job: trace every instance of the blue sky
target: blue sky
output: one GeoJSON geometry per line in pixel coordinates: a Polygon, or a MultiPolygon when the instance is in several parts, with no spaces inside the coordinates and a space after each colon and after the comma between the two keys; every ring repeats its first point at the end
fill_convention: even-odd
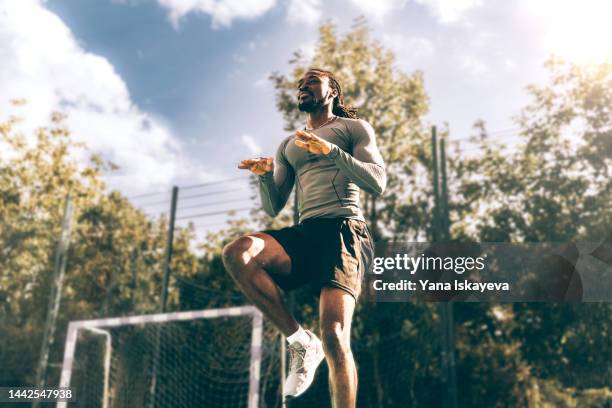
{"type": "MultiPolygon", "coordinates": [[[[310,54],[317,40],[317,25],[331,18],[342,33],[349,29],[354,18],[366,15],[374,37],[397,53],[397,67],[408,72],[422,69],[431,101],[428,122],[439,125],[448,121],[451,140],[469,136],[473,122],[481,117],[495,134],[511,141],[516,132],[511,118],[529,101],[524,87],[530,83],[542,83],[547,77],[541,63],[553,53],[578,61],[611,56],[607,23],[610,9],[606,2],[594,0],[575,1],[409,0],[300,0],[47,0],[0,0],[0,57],[11,62],[0,69],[0,83],[6,96],[27,98],[29,103],[22,113],[33,126],[44,123],[49,112],[60,107],[69,114],[68,123],[75,136],[123,167],[119,174],[108,178],[109,185],[131,195],[169,189],[172,184],[190,185],[243,175],[234,168],[239,160],[255,155],[271,155],[284,135],[282,119],[275,107],[274,92],[267,78],[271,71],[287,72],[290,55],[299,48],[310,54]]],[[[250,199],[244,173],[243,191],[236,194],[237,205],[250,199]]],[[[11,111],[5,100],[0,101],[0,112],[11,111]]]]}

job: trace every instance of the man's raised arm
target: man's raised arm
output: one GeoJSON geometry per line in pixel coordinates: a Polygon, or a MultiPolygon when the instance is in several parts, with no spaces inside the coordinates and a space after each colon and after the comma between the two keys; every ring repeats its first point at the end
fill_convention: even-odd
{"type": "Polygon", "coordinates": [[[259,183],[260,195],[264,211],[270,216],[275,217],[285,206],[294,184],[295,178],[294,170],[286,160],[284,156],[284,149],[287,143],[286,139],[278,149],[276,156],[275,164],[272,170],[265,173],[259,176],[259,183]]]}

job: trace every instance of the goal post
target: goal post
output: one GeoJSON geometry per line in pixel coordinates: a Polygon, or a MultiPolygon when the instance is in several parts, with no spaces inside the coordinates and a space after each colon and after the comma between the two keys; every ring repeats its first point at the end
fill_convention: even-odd
{"type": "MultiPolygon", "coordinates": [[[[183,322],[187,324],[206,321],[215,321],[215,319],[237,317],[250,318],[250,347],[239,347],[238,352],[248,353],[248,370],[245,366],[244,372],[249,378],[239,379],[231,378],[228,382],[233,388],[239,380],[248,383],[248,396],[241,402],[235,405],[257,408],[260,400],[259,389],[262,354],[263,320],[261,312],[253,306],[236,307],[122,317],[75,321],[69,323],[59,387],[69,387],[74,383],[73,379],[76,359],[75,355],[81,334],[88,333],[104,340],[103,351],[100,355],[102,361],[93,371],[104,370],[98,406],[104,407],[109,406],[110,390],[114,385],[110,384],[111,358],[116,361],[119,357],[113,348],[113,331],[129,327],[136,328],[159,329],[183,322]]],[[[176,345],[172,344],[165,346],[179,348],[191,347],[187,356],[197,355],[199,344],[185,346],[185,340],[193,330],[185,334],[179,333],[176,345]]],[[[221,337],[217,342],[229,349],[237,347],[231,341],[239,341],[237,333],[226,333],[226,340],[221,337]]],[[[214,335],[208,332],[211,327],[199,326],[196,331],[199,341],[209,340],[214,335]]],[[[186,374],[182,373],[176,383],[181,385],[197,374],[192,370],[186,374]]],[[[206,370],[208,362],[204,361],[198,367],[190,360],[186,364],[206,370]]],[[[64,408],[73,403],[59,402],[55,406],[64,408]]],[[[167,360],[176,365],[176,358],[174,354],[167,360]]],[[[185,392],[177,390],[183,398],[188,399],[185,392]]],[[[216,358],[223,358],[223,353],[219,350],[216,358]]],[[[77,390],[75,390],[77,403],[80,397],[77,390]]],[[[223,362],[213,361],[218,367],[223,362]]],[[[238,331],[244,332],[242,325],[238,331]]],[[[192,406],[187,402],[182,406],[192,406]]],[[[84,374],[89,375],[87,368],[84,374]]],[[[224,330],[223,326],[218,331],[224,330]]],[[[236,394],[230,390],[229,393],[236,394]]]]}

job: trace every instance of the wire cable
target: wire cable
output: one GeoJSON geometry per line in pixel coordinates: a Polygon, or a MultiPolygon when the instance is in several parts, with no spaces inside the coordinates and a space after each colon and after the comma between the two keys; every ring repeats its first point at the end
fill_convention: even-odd
{"type": "Polygon", "coordinates": [[[244,208],[225,210],[221,211],[198,214],[197,214],[189,216],[177,217],[176,220],[183,220],[190,219],[207,217],[217,215],[226,214],[232,212],[240,212],[244,211],[251,210],[254,208],[252,207],[244,207],[244,208]]]}
{"type": "Polygon", "coordinates": [[[166,191],[155,192],[147,193],[131,196],[126,196],[127,199],[136,199],[144,197],[155,196],[153,195],[167,194],[171,192],[170,190],[166,190],[166,191]]]}
{"type": "Polygon", "coordinates": [[[221,180],[199,184],[192,185],[182,186],[179,187],[180,190],[185,190],[203,187],[206,187],[212,185],[220,184],[233,181],[241,180],[245,180],[249,181],[243,176],[239,177],[221,180]]]}
{"type": "MultiPolygon", "coordinates": [[[[234,181],[243,180],[248,181],[249,179],[243,176],[239,176],[241,177],[237,177],[231,178],[198,184],[183,186],[178,186],[179,190],[187,190],[192,189],[225,183],[234,181]]],[[[131,199],[135,199],[152,196],[169,193],[172,191],[167,189],[166,191],[162,191],[146,193],[135,195],[126,196],[126,198],[131,199]]]]}
{"type": "Polygon", "coordinates": [[[244,189],[240,188],[235,188],[233,189],[223,190],[192,195],[183,196],[179,196],[179,199],[182,200],[192,199],[211,195],[228,193],[241,191],[245,191],[244,189]]]}
{"type": "Polygon", "coordinates": [[[238,201],[237,199],[229,199],[227,200],[223,200],[219,201],[209,202],[182,207],[178,207],[177,209],[178,211],[183,210],[198,208],[205,208],[209,206],[212,206],[222,204],[232,203],[238,201]]]}
{"type": "Polygon", "coordinates": [[[168,199],[167,200],[155,202],[153,203],[148,203],[140,204],[136,203],[134,204],[140,208],[150,206],[157,206],[163,204],[170,204],[172,200],[168,199]]]}
{"type": "MultiPolygon", "coordinates": [[[[484,133],[488,136],[495,135],[500,135],[500,134],[512,132],[512,134],[505,135],[497,137],[506,138],[520,136],[518,133],[513,133],[520,129],[520,127],[516,126],[518,127],[514,127],[503,129],[497,130],[492,132],[488,132],[484,133]]],[[[449,142],[468,141],[472,141],[469,139],[477,138],[477,136],[468,136],[470,137],[454,138],[449,137],[445,139],[449,142]]]]}

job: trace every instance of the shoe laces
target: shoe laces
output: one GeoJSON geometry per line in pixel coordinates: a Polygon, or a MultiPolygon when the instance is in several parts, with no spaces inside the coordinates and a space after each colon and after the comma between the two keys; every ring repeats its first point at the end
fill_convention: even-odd
{"type": "Polygon", "coordinates": [[[303,371],[306,352],[304,346],[297,342],[292,344],[288,347],[290,354],[290,372],[299,372],[303,371]]]}

